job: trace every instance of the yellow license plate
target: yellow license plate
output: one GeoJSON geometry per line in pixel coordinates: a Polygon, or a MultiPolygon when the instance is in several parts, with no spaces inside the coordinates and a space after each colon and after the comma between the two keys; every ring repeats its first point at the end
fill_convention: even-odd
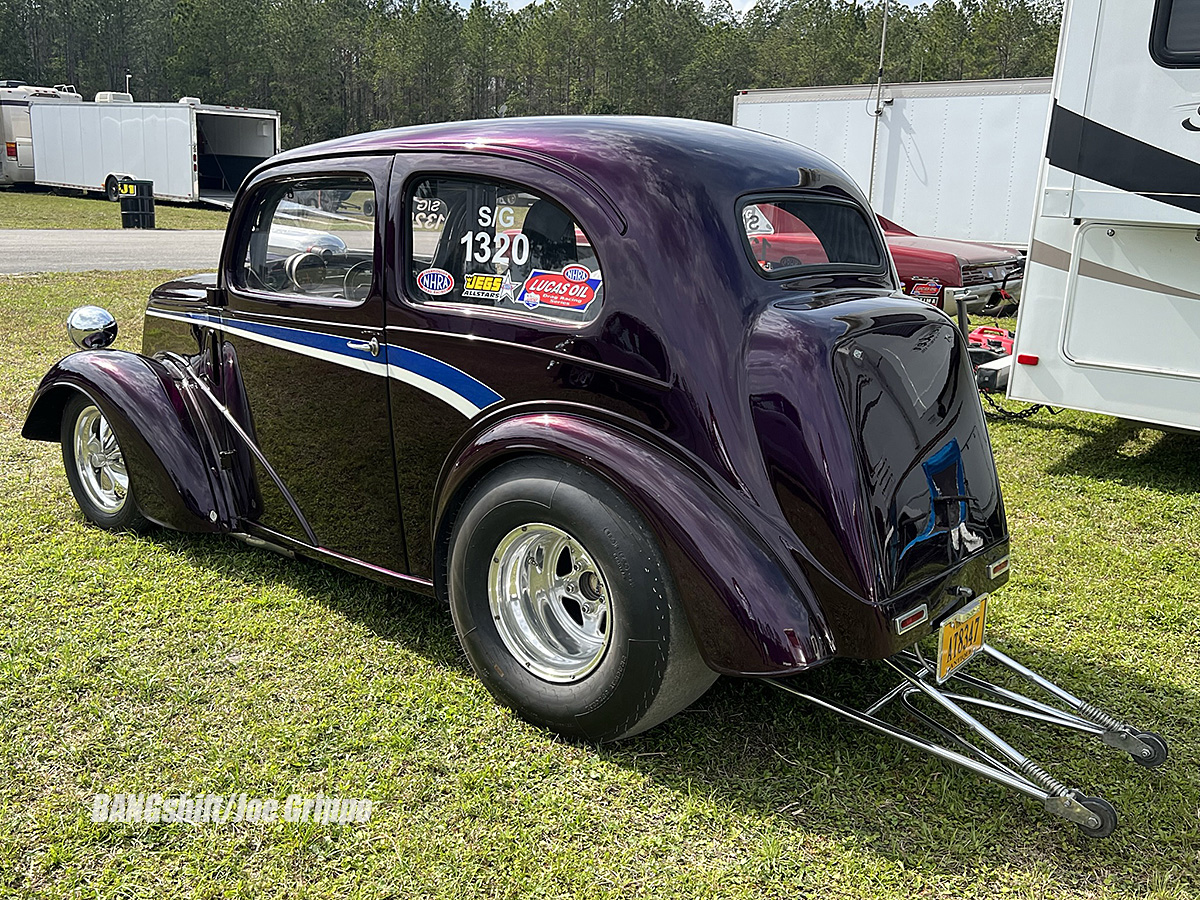
{"type": "Polygon", "coordinates": [[[973,604],[944,621],[940,626],[937,680],[942,683],[966,663],[983,645],[987,596],[983,595],[973,604]]]}

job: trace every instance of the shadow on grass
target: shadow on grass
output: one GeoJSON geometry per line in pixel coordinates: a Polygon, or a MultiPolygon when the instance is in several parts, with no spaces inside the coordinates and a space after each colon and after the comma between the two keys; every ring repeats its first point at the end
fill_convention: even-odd
{"type": "Polygon", "coordinates": [[[1053,475],[1070,474],[1150,488],[1169,493],[1191,494],[1200,491],[1200,468],[1195,464],[1200,448],[1200,435],[1170,431],[1161,433],[1151,427],[1122,420],[1108,420],[1103,428],[1091,431],[1087,440],[1046,470],[1053,475]],[[1147,442],[1147,436],[1158,438],[1147,442]]]}
{"type": "MultiPolygon", "coordinates": [[[[1112,665],[1067,654],[1049,655],[1002,637],[998,645],[1075,693],[1142,727],[1164,733],[1173,756],[1161,769],[1143,770],[1122,753],[1073,733],[1026,726],[1000,718],[988,722],[1062,781],[1115,803],[1121,822],[1114,837],[1096,842],[1081,835],[1073,825],[1046,815],[1035,802],[783,694],[755,679],[723,678],[694,706],[642,736],[592,749],[599,756],[636,772],[682,797],[698,795],[765,820],[768,828],[800,834],[822,834],[933,876],[961,875],[965,869],[1013,865],[1026,872],[1050,866],[1058,883],[1095,887],[1094,873],[1101,868],[1124,887],[1149,886],[1169,872],[1191,885],[1200,885],[1193,861],[1200,850],[1195,818],[1200,799],[1195,763],[1200,695],[1147,678],[1134,662],[1112,665]],[[1155,836],[1153,856],[1136,850],[1149,835],[1155,836]]],[[[282,584],[441,666],[471,671],[456,641],[449,611],[434,598],[371,582],[315,562],[285,559],[222,539],[160,532],[152,539],[227,577],[260,584],[282,584]]],[[[800,677],[803,688],[863,708],[894,683],[881,664],[840,661],[800,677]]],[[[886,716],[911,731],[920,729],[898,709],[886,716]]]]}

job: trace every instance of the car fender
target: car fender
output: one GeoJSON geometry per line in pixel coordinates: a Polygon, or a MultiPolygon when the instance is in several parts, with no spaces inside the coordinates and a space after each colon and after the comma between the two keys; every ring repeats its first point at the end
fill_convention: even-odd
{"type": "Polygon", "coordinates": [[[63,410],[75,392],[86,394],[101,409],[116,434],[126,460],[133,497],[140,513],[148,520],[180,531],[215,532],[232,530],[232,507],[223,490],[213,488],[218,475],[205,434],[194,422],[190,402],[166,365],[132,352],[103,350],[77,352],[56,363],[43,379],[33,397],[21,434],[28,439],[59,442],[63,410]]]}
{"type": "Polygon", "coordinates": [[[831,659],[835,648],[812,591],[798,570],[788,573],[713,482],[692,471],[653,444],[618,427],[579,415],[537,412],[508,417],[465,437],[441,474],[434,509],[435,577],[438,594],[444,597],[446,544],[455,514],[473,483],[501,462],[520,455],[543,454],[560,458],[596,473],[613,483],[642,513],[661,544],[701,654],[712,669],[725,674],[749,675],[784,674],[812,667],[831,659]]]}

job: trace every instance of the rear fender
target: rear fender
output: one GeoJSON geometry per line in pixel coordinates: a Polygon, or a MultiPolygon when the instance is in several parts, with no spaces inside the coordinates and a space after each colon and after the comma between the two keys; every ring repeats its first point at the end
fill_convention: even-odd
{"type": "Polygon", "coordinates": [[[186,397],[169,370],[159,362],[128,351],[79,351],[54,364],[35,392],[21,434],[28,439],[59,442],[63,409],[76,393],[86,394],[101,409],[116,434],[126,460],[133,497],[140,513],[149,520],[180,531],[217,532],[232,530],[234,511],[224,491],[213,487],[219,473],[205,431],[197,428],[190,397],[186,397]]]}
{"type": "Polygon", "coordinates": [[[798,571],[787,572],[714,485],[652,444],[616,427],[575,415],[536,413],[509,418],[484,429],[459,450],[440,478],[434,515],[437,591],[444,597],[446,547],[453,520],[471,485],[501,462],[520,455],[541,454],[560,458],[601,475],[615,485],[642,513],[661,544],[700,651],[710,668],[722,673],[744,675],[785,674],[816,666],[833,656],[834,646],[809,585],[798,571]]]}

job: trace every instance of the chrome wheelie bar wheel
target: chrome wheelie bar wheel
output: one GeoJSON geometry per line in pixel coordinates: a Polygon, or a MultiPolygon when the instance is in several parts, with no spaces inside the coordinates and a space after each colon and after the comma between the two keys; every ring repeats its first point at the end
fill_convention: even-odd
{"type": "Polygon", "coordinates": [[[598,666],[611,642],[612,607],[608,585],[598,565],[578,540],[559,528],[542,522],[516,527],[499,542],[488,570],[489,606],[501,639],[514,658],[532,673],[551,683],[570,683],[586,676],[598,666]]]}
{"type": "Polygon", "coordinates": [[[74,463],[81,487],[88,500],[106,515],[115,516],[121,511],[128,499],[129,481],[124,459],[115,435],[105,417],[95,405],[88,405],[81,410],[76,419],[73,430],[74,463]]]}

